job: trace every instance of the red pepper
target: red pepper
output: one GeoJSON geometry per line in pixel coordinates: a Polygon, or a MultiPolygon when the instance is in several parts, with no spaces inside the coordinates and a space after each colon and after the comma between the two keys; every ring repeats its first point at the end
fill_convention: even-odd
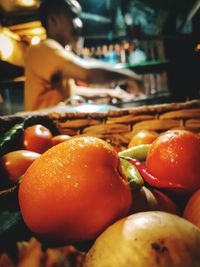
{"type": "Polygon", "coordinates": [[[154,187],[165,189],[168,189],[174,191],[174,190],[177,191],[181,192],[185,190],[185,189],[181,184],[173,183],[168,181],[164,181],[160,179],[159,178],[152,175],[148,172],[146,167],[144,163],[142,163],[139,161],[133,158],[127,158],[131,164],[133,164],[138,170],[145,181],[150,185],[154,187]]]}

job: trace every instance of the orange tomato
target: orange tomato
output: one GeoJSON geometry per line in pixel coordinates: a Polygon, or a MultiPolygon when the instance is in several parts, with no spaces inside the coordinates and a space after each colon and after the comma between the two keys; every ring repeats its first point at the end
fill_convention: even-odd
{"type": "Polygon", "coordinates": [[[40,156],[40,154],[35,152],[24,150],[18,150],[16,151],[10,152],[6,154],[0,158],[0,165],[3,172],[9,180],[9,181],[13,183],[17,183],[20,176],[24,174],[27,169],[32,163],[34,160],[40,156]]]}
{"type": "Polygon", "coordinates": [[[121,173],[120,162],[117,153],[111,145],[100,139],[93,137],[76,137],[55,146],[48,150],[29,167],[22,180],[19,187],[19,202],[23,218],[28,227],[37,234],[49,240],[64,243],[70,243],[94,239],[113,222],[127,214],[132,202],[132,195],[128,183],[121,173]]]}
{"type": "Polygon", "coordinates": [[[191,196],[186,204],[183,214],[183,217],[197,226],[200,227],[200,189],[199,189],[191,196]]]}
{"type": "Polygon", "coordinates": [[[35,125],[27,127],[24,131],[24,132],[21,139],[22,147],[23,149],[35,152],[42,154],[44,152],[52,146],[52,135],[50,130],[44,126],[40,124],[35,124],[35,125]]]}
{"type": "Polygon", "coordinates": [[[54,146],[67,140],[72,136],[61,134],[63,135],[57,135],[52,137],[52,146],[54,146]]]}
{"type": "Polygon", "coordinates": [[[200,188],[200,166],[199,162],[200,156],[200,137],[196,134],[189,131],[183,130],[172,130],[164,133],[159,136],[152,144],[147,156],[146,163],[147,168],[148,172],[164,183],[168,184],[169,186],[175,184],[179,186],[181,190],[185,195],[190,194],[199,188],[200,188]]]}
{"type": "Polygon", "coordinates": [[[160,135],[157,132],[148,130],[141,130],[137,132],[132,136],[132,137],[128,145],[128,149],[129,148],[139,145],[144,144],[150,144],[160,135]]]}

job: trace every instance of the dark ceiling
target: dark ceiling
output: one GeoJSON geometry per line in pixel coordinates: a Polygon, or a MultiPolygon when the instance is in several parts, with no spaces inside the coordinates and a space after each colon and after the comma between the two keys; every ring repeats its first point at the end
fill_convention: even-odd
{"type": "MultiPolygon", "coordinates": [[[[196,4],[198,5],[200,2],[199,0],[167,0],[163,1],[157,0],[103,0],[99,1],[91,0],[79,0],[83,10],[82,15],[84,26],[84,36],[89,35],[90,36],[97,35],[106,34],[113,30],[114,26],[116,17],[117,7],[120,6],[124,15],[126,12],[130,12],[130,8],[136,6],[132,4],[137,3],[141,6],[149,7],[153,9],[158,14],[161,10],[168,14],[175,14],[182,15],[186,19],[191,8],[196,4]]],[[[29,22],[34,21],[38,19],[37,13],[40,0],[35,0],[35,5],[32,7],[24,7],[17,4],[19,0],[15,1],[11,0],[0,0],[0,24],[4,26],[9,26],[29,22]]],[[[133,11],[132,14],[136,14],[133,11]]],[[[144,12],[140,14],[145,14],[144,12]]]]}
{"type": "MultiPolygon", "coordinates": [[[[164,10],[167,12],[172,13],[181,14],[186,17],[194,4],[198,4],[200,1],[198,0],[167,0],[163,1],[157,0],[103,0],[99,1],[91,0],[79,0],[80,4],[82,5],[83,13],[82,15],[85,27],[88,30],[90,26],[92,32],[97,33],[101,33],[101,27],[105,31],[109,31],[112,26],[113,20],[117,9],[117,5],[121,7],[123,12],[127,12],[131,5],[131,3],[138,3],[143,4],[152,8],[156,10],[164,10]]],[[[0,22],[3,26],[7,26],[17,24],[33,21],[37,19],[37,12],[40,1],[39,0],[35,0],[35,5],[31,7],[24,7],[17,4],[19,0],[18,1],[8,0],[0,0],[0,22]]]]}

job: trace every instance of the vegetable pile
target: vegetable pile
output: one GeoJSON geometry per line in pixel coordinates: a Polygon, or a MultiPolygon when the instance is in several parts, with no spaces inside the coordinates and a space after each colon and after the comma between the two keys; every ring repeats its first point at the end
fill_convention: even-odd
{"type": "MultiPolygon", "coordinates": [[[[15,125],[0,138],[0,171],[1,175],[0,190],[0,237],[2,241],[0,248],[0,253],[5,252],[15,258],[11,251],[17,252],[16,243],[36,237],[45,247],[72,246],[82,253],[88,254],[85,266],[103,266],[104,262],[101,255],[101,250],[111,255],[119,250],[120,258],[126,258],[121,265],[116,265],[115,261],[108,257],[109,264],[104,266],[121,266],[126,267],[129,261],[141,267],[145,266],[144,255],[152,259],[152,266],[194,266],[200,266],[200,260],[194,249],[200,243],[200,163],[200,135],[184,130],[172,130],[161,133],[144,131],[135,133],[127,148],[114,147],[106,141],[95,137],[61,135],[42,123],[29,125],[23,122],[15,125]],[[127,242],[125,237],[119,231],[126,231],[126,221],[133,221],[131,225],[140,220],[141,228],[150,227],[145,224],[145,218],[152,222],[156,217],[153,233],[149,239],[150,244],[158,244],[159,264],[153,261],[158,255],[153,254],[151,249],[139,254],[141,259],[135,257],[128,247],[126,252],[121,251],[120,241],[127,242]],[[180,245],[180,249],[171,245],[180,237],[172,231],[173,227],[181,228],[182,244],[191,247],[187,262],[180,251],[184,246],[180,245]],[[106,248],[106,240],[112,240],[110,247],[106,248]],[[174,233],[174,242],[169,241],[169,236],[174,233]],[[188,235],[191,235],[191,242],[187,243],[188,235]],[[179,255],[176,261],[173,257],[174,254],[179,255]],[[169,252],[161,251],[163,247],[169,252]],[[8,237],[13,239],[8,243],[8,237]]],[[[145,236],[140,229],[136,227],[141,241],[134,243],[135,233],[133,228],[133,236],[129,238],[133,243],[125,245],[142,250],[147,246],[145,236]]],[[[84,265],[82,260],[79,266],[84,265]]],[[[2,258],[0,255],[0,266],[2,258]]]]}

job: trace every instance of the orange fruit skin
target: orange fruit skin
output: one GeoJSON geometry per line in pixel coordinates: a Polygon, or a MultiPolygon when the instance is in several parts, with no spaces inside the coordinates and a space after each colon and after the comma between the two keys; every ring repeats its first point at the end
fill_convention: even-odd
{"type": "Polygon", "coordinates": [[[166,132],[162,134],[153,142],[151,147],[147,156],[146,163],[147,169],[149,173],[161,180],[182,185],[185,189],[185,193],[191,193],[200,187],[200,139],[198,135],[189,131],[183,130],[172,130],[166,132]]]}
{"type": "Polygon", "coordinates": [[[134,147],[135,146],[143,144],[150,144],[160,135],[154,131],[146,130],[141,130],[137,132],[132,136],[132,137],[128,145],[128,148],[134,147]]]}
{"type": "Polygon", "coordinates": [[[111,145],[100,139],[92,137],[77,137],[68,140],[51,148],[35,161],[26,172],[19,187],[19,202],[22,215],[25,222],[30,229],[40,236],[52,241],[63,243],[78,242],[95,238],[113,222],[127,214],[132,202],[132,194],[125,178],[121,176],[118,170],[119,166],[118,154],[111,145]]]}

